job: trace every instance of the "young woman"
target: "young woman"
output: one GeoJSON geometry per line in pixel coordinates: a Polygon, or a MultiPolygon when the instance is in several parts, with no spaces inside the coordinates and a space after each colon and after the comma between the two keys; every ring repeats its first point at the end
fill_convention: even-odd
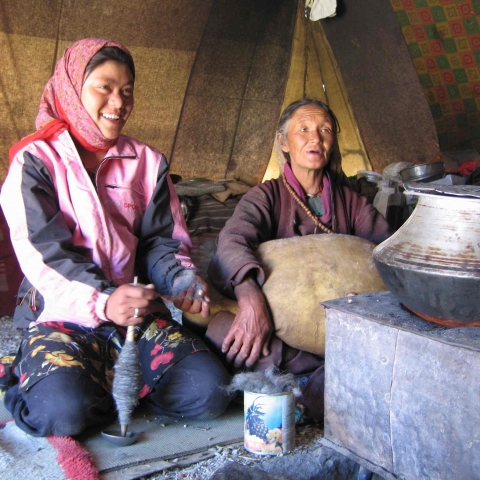
{"type": "Polygon", "coordinates": [[[151,407],[156,413],[209,419],[223,412],[230,400],[218,389],[230,381],[225,369],[199,338],[172,320],[161,298],[169,299],[181,310],[209,315],[207,284],[197,274],[188,254],[190,241],[179,203],[168,174],[168,165],[164,156],[153,148],[121,133],[133,109],[135,72],[133,59],[125,47],[105,39],[83,39],[66,49],[44,91],[36,121],[37,131],[13,146],[10,152],[11,166],[1,192],[1,204],[9,225],[13,245],[25,278],[20,288],[14,319],[16,326],[28,329],[12,367],[0,368],[0,381],[6,391],[5,403],[20,428],[35,436],[64,436],[78,434],[88,426],[115,418],[116,413],[111,391],[113,368],[124,340],[127,325],[135,325],[142,368],[141,402],[151,407]],[[139,277],[139,285],[132,284],[135,277],[139,277]]]}

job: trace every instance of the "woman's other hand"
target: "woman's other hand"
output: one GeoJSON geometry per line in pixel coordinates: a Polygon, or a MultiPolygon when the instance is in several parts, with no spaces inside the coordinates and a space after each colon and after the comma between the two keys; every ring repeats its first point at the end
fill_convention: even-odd
{"type": "Polygon", "coordinates": [[[269,354],[269,342],[274,329],[264,295],[257,283],[253,278],[246,278],[242,283],[235,287],[235,294],[237,298],[239,310],[229,331],[222,344],[222,352],[226,354],[226,358],[228,362],[232,362],[236,368],[240,368],[244,363],[248,368],[252,367],[261,355],[266,356],[269,354]]]}
{"type": "Polygon", "coordinates": [[[105,311],[107,319],[119,325],[125,326],[138,324],[143,321],[143,317],[153,312],[158,310],[158,305],[155,301],[159,296],[153,284],[145,285],[140,285],[126,284],[117,288],[109,297],[106,303],[105,311]]]}
{"type": "Polygon", "coordinates": [[[185,270],[175,277],[172,290],[173,292],[172,297],[164,299],[173,303],[176,307],[185,312],[196,314],[200,313],[203,318],[208,318],[210,314],[210,299],[208,296],[208,286],[203,278],[196,274],[194,270],[185,270]]]}

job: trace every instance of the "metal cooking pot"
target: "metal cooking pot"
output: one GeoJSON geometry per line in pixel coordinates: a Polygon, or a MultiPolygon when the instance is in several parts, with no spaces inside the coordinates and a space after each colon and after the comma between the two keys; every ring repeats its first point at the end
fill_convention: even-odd
{"type": "Polygon", "coordinates": [[[378,271],[387,288],[396,296],[405,307],[426,320],[450,326],[480,326],[480,186],[451,186],[405,183],[406,194],[419,196],[415,209],[403,226],[391,237],[376,247],[373,252],[373,258],[378,271]]]}

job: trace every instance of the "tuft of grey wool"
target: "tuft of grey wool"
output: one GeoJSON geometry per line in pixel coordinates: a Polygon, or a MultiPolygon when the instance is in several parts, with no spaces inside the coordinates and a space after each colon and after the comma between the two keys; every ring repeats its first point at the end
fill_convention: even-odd
{"type": "Polygon", "coordinates": [[[138,403],[138,395],[142,385],[142,380],[141,367],[138,355],[136,343],[127,340],[124,345],[114,368],[115,372],[112,390],[113,395],[117,408],[120,425],[129,425],[131,420],[131,416],[134,409],[138,403]]]}
{"type": "MultiPolygon", "coordinates": [[[[196,271],[191,269],[184,269],[175,275],[173,283],[172,292],[172,297],[174,298],[179,295],[182,291],[186,290],[193,284],[195,279],[196,271]]],[[[194,294],[194,299],[197,300],[204,301],[204,294],[200,296],[201,287],[196,286],[194,294]]]]}
{"type": "Polygon", "coordinates": [[[194,281],[195,271],[190,269],[184,269],[175,275],[173,283],[172,292],[172,296],[175,297],[179,295],[183,290],[187,290],[192,284],[194,281]]]}
{"type": "Polygon", "coordinates": [[[295,397],[301,396],[301,389],[299,384],[294,375],[290,373],[282,373],[275,367],[270,367],[263,372],[244,372],[234,375],[230,384],[225,389],[227,394],[232,395],[238,391],[246,391],[265,394],[272,394],[286,392],[292,392],[295,397]]]}

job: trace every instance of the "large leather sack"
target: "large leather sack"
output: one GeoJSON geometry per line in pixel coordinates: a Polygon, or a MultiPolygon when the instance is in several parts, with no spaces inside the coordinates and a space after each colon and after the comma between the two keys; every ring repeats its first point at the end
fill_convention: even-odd
{"type": "Polygon", "coordinates": [[[387,290],[377,271],[372,258],[372,252],[375,246],[372,242],[358,237],[338,234],[323,234],[274,240],[261,244],[257,250],[258,256],[266,272],[266,281],[262,288],[268,302],[275,325],[276,335],[290,346],[323,356],[325,352],[325,309],[319,302],[347,296],[351,293],[360,294],[387,290]]]}

